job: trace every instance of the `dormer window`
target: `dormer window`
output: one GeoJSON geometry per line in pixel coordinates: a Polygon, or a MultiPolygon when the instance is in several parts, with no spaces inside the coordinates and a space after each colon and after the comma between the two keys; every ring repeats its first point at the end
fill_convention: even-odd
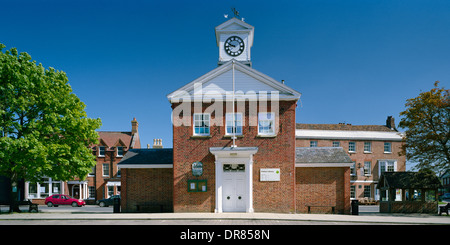
{"type": "Polygon", "coordinates": [[[98,152],[98,156],[101,157],[105,157],[105,153],[106,147],[104,146],[98,146],[99,151],[98,152]]]}
{"type": "Polygon", "coordinates": [[[115,156],[119,157],[123,157],[123,146],[118,146],[116,147],[117,151],[116,153],[118,154],[115,156]]]}

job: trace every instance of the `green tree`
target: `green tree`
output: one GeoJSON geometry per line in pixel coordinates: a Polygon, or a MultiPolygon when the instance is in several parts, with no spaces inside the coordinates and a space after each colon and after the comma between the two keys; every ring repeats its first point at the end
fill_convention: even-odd
{"type": "Polygon", "coordinates": [[[448,89],[438,87],[440,81],[435,81],[434,88],[429,91],[420,93],[418,97],[407,100],[406,106],[406,110],[399,114],[403,117],[398,126],[406,129],[405,142],[402,153],[406,155],[407,159],[418,164],[413,168],[420,169],[424,169],[428,168],[437,171],[450,168],[450,93],[448,89]]]}
{"type": "MultiPolygon", "coordinates": [[[[95,164],[95,158],[88,146],[98,143],[98,135],[96,131],[101,125],[101,120],[88,118],[85,111],[85,106],[72,91],[65,73],[51,68],[46,69],[35,61],[31,61],[31,56],[25,52],[18,54],[17,49],[13,48],[4,52],[5,45],[0,43],[0,176],[10,177],[12,187],[16,186],[20,178],[32,182],[39,182],[45,177],[50,177],[57,180],[66,181],[76,178],[84,179],[95,164]]],[[[19,211],[16,201],[18,197],[11,187],[11,197],[13,201],[10,207],[10,212],[19,211]]]]}

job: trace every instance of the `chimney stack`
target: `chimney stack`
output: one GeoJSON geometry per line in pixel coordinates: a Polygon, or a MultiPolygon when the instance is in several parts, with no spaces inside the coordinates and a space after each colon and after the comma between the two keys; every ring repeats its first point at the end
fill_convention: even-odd
{"type": "Polygon", "coordinates": [[[131,120],[132,128],[132,135],[133,135],[138,132],[138,123],[136,119],[137,118],[133,118],[132,122],[131,120]]]}
{"type": "Polygon", "coordinates": [[[395,122],[393,117],[392,116],[388,116],[386,122],[386,127],[390,128],[392,130],[397,130],[395,126],[395,122]]]}
{"type": "Polygon", "coordinates": [[[162,139],[154,139],[153,142],[153,148],[158,149],[162,149],[163,147],[162,143],[162,139]]]}

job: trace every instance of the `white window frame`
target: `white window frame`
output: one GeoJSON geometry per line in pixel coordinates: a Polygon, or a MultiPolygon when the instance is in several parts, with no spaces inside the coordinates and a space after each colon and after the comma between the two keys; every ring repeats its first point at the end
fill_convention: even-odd
{"type": "Polygon", "coordinates": [[[350,141],[348,144],[348,151],[354,153],[352,152],[356,152],[356,142],[354,141],[350,141]],[[350,146],[352,142],[353,144],[353,150],[351,150],[350,146]]]}
{"type": "Polygon", "coordinates": [[[94,177],[96,173],[96,166],[94,166],[93,168],[92,166],[92,170],[88,175],[88,177],[94,177]]]}
{"type": "Polygon", "coordinates": [[[274,136],[275,134],[275,113],[273,112],[259,112],[258,115],[258,135],[265,136],[274,136]],[[265,122],[265,121],[270,122],[268,123],[272,126],[267,130],[263,129],[259,126],[261,126],[261,122],[265,122]]]}
{"type": "Polygon", "coordinates": [[[110,176],[110,171],[109,166],[110,168],[109,163],[103,163],[102,166],[102,176],[105,177],[110,176]],[[107,166],[107,173],[105,176],[105,166],[107,166]]]}
{"type": "Polygon", "coordinates": [[[106,146],[98,146],[98,157],[105,157],[106,150],[106,146]],[[103,154],[101,154],[102,150],[101,150],[103,147],[103,154]]]}
{"type": "Polygon", "coordinates": [[[96,193],[96,191],[95,186],[88,186],[88,198],[86,199],[95,199],[96,193]]]}
{"type": "Polygon", "coordinates": [[[311,142],[310,140],[310,147],[318,147],[318,141],[316,141],[312,140],[311,142]]]}
{"type": "Polygon", "coordinates": [[[379,177],[380,176],[381,178],[381,174],[384,172],[396,172],[397,170],[397,161],[395,160],[378,160],[379,177]],[[393,170],[394,171],[389,171],[389,170],[393,170]]]}
{"type": "Polygon", "coordinates": [[[372,147],[371,147],[372,145],[370,141],[368,142],[364,142],[364,153],[371,153],[372,151],[372,147]]]}
{"type": "Polygon", "coordinates": [[[27,188],[26,193],[26,198],[29,199],[34,199],[45,198],[52,195],[57,194],[64,194],[64,186],[62,181],[53,180],[52,178],[44,178],[44,182],[27,182],[25,188],[27,188]],[[36,192],[31,193],[30,190],[30,186],[34,184],[34,188],[36,188],[36,192]],[[59,185],[59,189],[55,189],[56,185],[59,185]],[[46,190],[44,191],[41,190],[46,190]]]}
{"type": "Polygon", "coordinates": [[[117,146],[116,149],[116,157],[123,157],[124,147],[122,146],[117,146]],[[121,148],[122,154],[119,154],[119,148],[121,148]]]}
{"type": "Polygon", "coordinates": [[[332,143],[332,147],[340,147],[340,141],[333,141],[332,143]]]}
{"type": "Polygon", "coordinates": [[[384,153],[392,153],[392,143],[390,142],[384,142],[384,153]],[[386,147],[388,146],[389,147],[388,151],[386,151],[386,147]]]}
{"type": "Polygon", "coordinates": [[[356,161],[352,161],[352,165],[350,167],[350,175],[352,176],[356,176],[356,161]]]}
{"type": "Polygon", "coordinates": [[[364,163],[364,167],[363,172],[364,176],[371,176],[371,161],[365,161],[364,163]]]}
{"type": "Polygon", "coordinates": [[[209,136],[210,134],[210,130],[211,114],[209,113],[194,113],[193,116],[193,135],[196,136],[209,136]],[[196,129],[198,128],[199,129],[199,133],[196,133],[196,129]],[[200,132],[202,128],[204,132],[202,133],[200,132]],[[206,128],[208,132],[206,133],[205,134],[206,128]]]}
{"type": "Polygon", "coordinates": [[[243,125],[244,127],[243,120],[243,113],[234,113],[234,126],[233,123],[233,113],[226,113],[225,122],[225,135],[229,136],[234,135],[243,135],[243,125]],[[232,133],[234,132],[229,132],[228,127],[232,127],[230,128],[236,132],[232,133]]]}

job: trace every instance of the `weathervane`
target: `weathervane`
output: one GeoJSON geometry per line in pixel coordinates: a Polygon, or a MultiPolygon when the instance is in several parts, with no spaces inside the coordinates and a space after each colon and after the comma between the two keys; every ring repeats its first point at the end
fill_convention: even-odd
{"type": "Polygon", "coordinates": [[[240,17],[239,15],[239,13],[235,8],[233,8],[231,9],[234,15],[234,17],[237,17],[235,18],[240,17]]]}
{"type": "MultiPolygon", "coordinates": [[[[240,18],[239,11],[237,11],[234,7],[232,9],[231,7],[231,11],[233,12],[235,18],[240,18]]],[[[228,14],[224,14],[224,17],[227,18],[228,18],[228,14]]],[[[241,18],[242,21],[244,21],[244,18],[241,18]]]]}

